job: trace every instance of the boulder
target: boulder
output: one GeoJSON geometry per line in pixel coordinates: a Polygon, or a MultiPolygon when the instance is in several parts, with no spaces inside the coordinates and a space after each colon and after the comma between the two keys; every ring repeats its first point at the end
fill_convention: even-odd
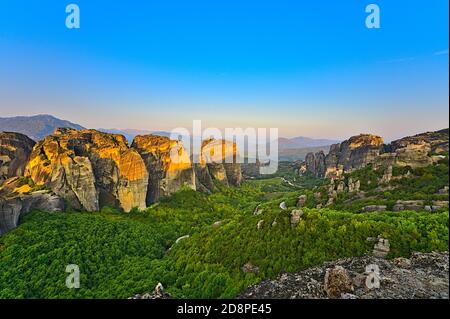
{"type": "Polygon", "coordinates": [[[259,272],[259,267],[255,266],[250,262],[248,262],[242,266],[241,269],[244,273],[251,273],[258,274],[259,272]]]}
{"type": "Polygon", "coordinates": [[[341,298],[342,294],[351,293],[355,290],[354,289],[352,281],[346,269],[341,266],[336,266],[333,268],[327,269],[324,280],[324,289],[326,293],[329,298],[341,298]]]}
{"type": "Polygon", "coordinates": [[[301,208],[302,207],[306,204],[307,200],[307,195],[300,195],[298,198],[297,203],[297,207],[301,208]]]}
{"type": "Polygon", "coordinates": [[[290,215],[290,223],[292,227],[294,227],[300,222],[301,218],[304,213],[301,209],[296,209],[298,210],[293,210],[290,215]]]}
{"type": "Polygon", "coordinates": [[[406,210],[418,211],[422,211],[425,210],[424,203],[424,201],[420,200],[398,200],[394,206],[393,207],[393,211],[397,211],[395,212],[406,210]]]}
{"type": "Polygon", "coordinates": [[[259,220],[261,221],[258,221],[257,225],[257,229],[259,230],[263,228],[265,223],[265,221],[263,220],[259,220]]]}
{"type": "Polygon", "coordinates": [[[363,212],[379,212],[386,211],[387,207],[386,205],[369,205],[362,208],[363,212]]]}

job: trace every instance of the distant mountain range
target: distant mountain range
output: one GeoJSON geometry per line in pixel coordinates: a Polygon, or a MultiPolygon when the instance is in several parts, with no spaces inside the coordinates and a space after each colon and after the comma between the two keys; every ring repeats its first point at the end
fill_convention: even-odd
{"type": "Polygon", "coordinates": [[[294,149],[305,148],[314,148],[326,146],[329,146],[333,144],[339,143],[341,142],[337,140],[321,139],[315,139],[306,137],[298,136],[300,137],[288,138],[278,138],[279,149],[282,150],[294,149]]]}
{"type": "Polygon", "coordinates": [[[54,117],[50,115],[37,115],[35,116],[21,116],[5,118],[0,118],[0,131],[12,132],[16,132],[24,134],[36,141],[43,139],[44,137],[53,133],[56,128],[71,128],[79,130],[84,129],[82,126],[68,121],[59,119],[54,117]]]}
{"type": "MultiPolygon", "coordinates": [[[[4,118],[0,118],[0,131],[18,132],[26,135],[36,141],[43,139],[44,137],[53,133],[56,128],[64,127],[78,129],[85,129],[80,125],[48,115],[37,115],[35,116],[23,116],[4,118]]],[[[328,152],[330,145],[341,142],[336,140],[322,139],[315,139],[301,136],[292,138],[279,138],[278,143],[280,160],[303,160],[307,152],[323,150],[326,154],[328,152]]],[[[150,134],[169,137],[171,132],[161,131],[157,131],[130,129],[99,128],[99,131],[107,133],[118,134],[124,135],[130,144],[136,135],[146,135],[150,134]]]]}

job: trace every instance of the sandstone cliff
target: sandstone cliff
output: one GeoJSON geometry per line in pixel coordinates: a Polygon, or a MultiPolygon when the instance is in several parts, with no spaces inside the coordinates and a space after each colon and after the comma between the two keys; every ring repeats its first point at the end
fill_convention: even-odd
{"type": "Polygon", "coordinates": [[[32,153],[30,161],[27,166],[26,175],[31,177],[36,184],[44,185],[69,201],[74,208],[95,211],[105,205],[119,207],[128,212],[133,207],[144,208],[148,181],[148,172],[140,155],[134,150],[129,148],[127,142],[123,136],[103,133],[93,130],[57,129],[55,134],[47,137],[36,145],[32,153]]]}
{"type": "Polygon", "coordinates": [[[239,162],[239,156],[236,145],[235,143],[223,140],[219,140],[209,139],[210,140],[203,141],[199,158],[199,163],[195,166],[196,172],[197,182],[199,190],[210,191],[216,190],[215,189],[214,181],[217,181],[226,186],[240,186],[242,182],[241,166],[239,162]]]}
{"type": "Polygon", "coordinates": [[[28,161],[35,142],[26,136],[19,133],[0,132],[0,185],[7,179],[16,176],[22,176],[24,172],[26,164],[28,161]]]}
{"type": "Polygon", "coordinates": [[[397,140],[387,145],[384,144],[382,138],[378,136],[367,134],[363,134],[353,137],[339,144],[332,145],[329,152],[325,157],[322,151],[315,154],[309,153],[299,168],[300,175],[308,172],[317,177],[340,178],[343,173],[364,167],[370,164],[375,168],[385,168],[391,166],[400,166],[423,167],[432,164],[435,160],[434,156],[448,152],[449,144],[449,140],[448,129],[435,132],[429,132],[397,140]]]}
{"type": "Polygon", "coordinates": [[[180,141],[175,141],[165,137],[150,135],[144,136],[135,136],[132,146],[142,157],[149,173],[148,186],[146,200],[147,206],[159,200],[163,196],[167,196],[179,190],[184,186],[188,187],[195,190],[196,189],[194,169],[190,159],[189,154],[184,148],[180,141]]]}

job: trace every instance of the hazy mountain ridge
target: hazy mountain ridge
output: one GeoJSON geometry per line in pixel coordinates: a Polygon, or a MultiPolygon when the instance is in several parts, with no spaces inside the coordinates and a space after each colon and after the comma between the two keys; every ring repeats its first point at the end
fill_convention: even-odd
{"type": "Polygon", "coordinates": [[[278,138],[279,149],[294,149],[313,148],[318,147],[329,146],[340,142],[339,140],[323,139],[318,139],[301,136],[291,138],[278,138]]]}
{"type": "Polygon", "coordinates": [[[56,128],[71,128],[75,129],[80,130],[84,129],[84,127],[66,120],[62,120],[50,115],[36,115],[34,116],[18,116],[14,117],[0,118],[0,131],[9,132],[14,132],[23,134],[27,136],[36,141],[38,141],[53,133],[56,128]]]}

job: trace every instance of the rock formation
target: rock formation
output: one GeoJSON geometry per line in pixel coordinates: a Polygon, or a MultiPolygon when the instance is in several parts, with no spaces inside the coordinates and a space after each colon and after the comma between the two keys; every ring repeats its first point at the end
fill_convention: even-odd
{"type": "Polygon", "coordinates": [[[445,129],[437,132],[429,132],[403,138],[386,145],[381,137],[369,134],[362,134],[351,138],[339,144],[332,145],[329,152],[325,157],[322,151],[315,154],[311,153],[307,154],[305,160],[300,166],[299,171],[301,175],[307,172],[317,177],[341,178],[343,174],[370,165],[377,169],[382,168],[386,169],[390,166],[400,166],[423,167],[431,164],[440,158],[439,155],[448,152],[449,146],[449,130],[445,129]]]}
{"type": "Polygon", "coordinates": [[[242,182],[242,178],[241,167],[239,161],[239,156],[235,143],[223,140],[218,140],[211,139],[203,141],[199,158],[199,163],[195,165],[198,189],[201,190],[212,191],[216,189],[214,181],[217,181],[223,185],[228,186],[240,186],[242,182]]]}
{"type": "Polygon", "coordinates": [[[0,235],[1,235],[17,227],[18,223],[20,217],[27,214],[35,209],[44,210],[50,212],[62,212],[64,209],[64,201],[59,197],[49,191],[44,190],[38,191],[32,191],[28,184],[24,184],[21,179],[17,177],[13,177],[13,178],[6,180],[0,189],[0,235]]]}
{"type": "Polygon", "coordinates": [[[144,161],[149,174],[148,187],[146,199],[147,206],[159,200],[161,197],[170,195],[179,190],[184,186],[196,190],[194,169],[191,162],[189,154],[183,147],[182,142],[171,140],[165,137],[150,135],[144,136],[136,136],[132,144],[132,148],[136,150],[140,154],[144,161]]]}
{"type": "Polygon", "coordinates": [[[89,211],[96,211],[101,207],[107,205],[121,208],[125,211],[129,211],[134,207],[144,208],[147,193],[148,173],[141,156],[134,150],[129,148],[127,142],[123,136],[103,133],[93,130],[57,129],[55,134],[47,137],[35,146],[25,174],[32,178],[36,184],[45,186],[51,189],[58,195],[68,200],[75,209],[85,209],[89,211]]]}
{"type": "Polygon", "coordinates": [[[7,179],[17,176],[22,176],[24,172],[35,142],[26,136],[18,133],[0,132],[0,185],[7,179]]]}

